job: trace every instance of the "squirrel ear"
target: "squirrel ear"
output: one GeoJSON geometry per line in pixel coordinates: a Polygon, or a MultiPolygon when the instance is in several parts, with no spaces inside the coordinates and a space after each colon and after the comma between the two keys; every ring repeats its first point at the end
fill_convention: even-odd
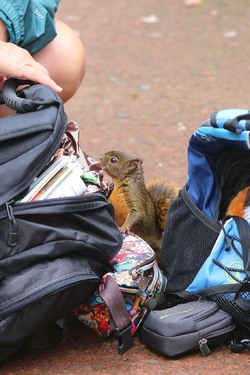
{"type": "Polygon", "coordinates": [[[126,172],[130,172],[134,171],[137,167],[140,162],[142,165],[143,160],[139,158],[134,159],[130,160],[127,166],[126,171],[126,172]]]}

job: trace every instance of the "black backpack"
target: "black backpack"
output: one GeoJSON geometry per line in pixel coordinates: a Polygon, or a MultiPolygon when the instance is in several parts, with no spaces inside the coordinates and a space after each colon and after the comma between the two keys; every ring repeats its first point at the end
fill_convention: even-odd
{"type": "Polygon", "coordinates": [[[91,295],[109,268],[109,262],[120,249],[122,242],[122,237],[114,221],[114,209],[103,194],[97,193],[72,197],[43,200],[25,203],[17,203],[20,196],[25,193],[31,183],[42,171],[49,162],[59,147],[66,128],[67,120],[62,101],[54,91],[43,85],[31,85],[16,93],[16,89],[22,82],[11,79],[6,83],[0,100],[18,112],[0,120],[0,361],[10,356],[29,343],[34,336],[65,316],[91,295]]]}

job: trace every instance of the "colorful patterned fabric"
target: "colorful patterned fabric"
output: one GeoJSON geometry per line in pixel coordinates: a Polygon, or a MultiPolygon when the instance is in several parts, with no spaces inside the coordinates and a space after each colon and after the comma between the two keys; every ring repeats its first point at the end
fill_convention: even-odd
{"type": "Polygon", "coordinates": [[[114,329],[110,321],[110,317],[108,309],[105,303],[98,293],[104,288],[105,280],[108,274],[112,276],[119,286],[124,298],[127,309],[129,313],[132,324],[132,328],[131,332],[133,335],[148,311],[145,303],[149,297],[158,299],[155,295],[164,293],[166,286],[166,280],[157,266],[155,259],[155,253],[149,245],[139,237],[131,232],[125,234],[121,250],[110,262],[114,269],[114,273],[109,273],[103,276],[103,282],[89,299],[75,310],[75,316],[85,325],[92,329],[98,334],[106,337],[110,335],[114,329]]]}

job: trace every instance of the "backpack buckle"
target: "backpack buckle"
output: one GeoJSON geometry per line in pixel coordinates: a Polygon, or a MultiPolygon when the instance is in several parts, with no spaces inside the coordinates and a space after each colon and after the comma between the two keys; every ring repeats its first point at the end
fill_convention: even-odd
{"type": "Polygon", "coordinates": [[[132,323],[131,322],[128,326],[121,330],[119,328],[115,328],[115,334],[118,338],[118,344],[117,348],[118,350],[118,354],[122,355],[123,354],[135,345],[135,342],[134,338],[131,334],[132,323]]]}

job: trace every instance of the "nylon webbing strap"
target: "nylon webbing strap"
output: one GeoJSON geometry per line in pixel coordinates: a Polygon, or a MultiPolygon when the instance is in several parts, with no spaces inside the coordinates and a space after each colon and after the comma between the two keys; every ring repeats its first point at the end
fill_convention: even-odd
{"type": "MultiPolygon", "coordinates": [[[[226,120],[223,125],[223,128],[235,133],[239,133],[240,132],[244,130],[239,128],[238,129],[239,122],[242,120],[246,120],[245,130],[250,130],[250,121],[249,123],[250,117],[250,113],[249,111],[246,113],[242,114],[230,119],[226,120]]],[[[219,112],[213,112],[210,118],[210,123],[214,128],[218,128],[219,127],[217,121],[217,116],[219,112]]]]}
{"type": "Polygon", "coordinates": [[[107,275],[105,283],[105,288],[100,292],[100,296],[102,297],[108,308],[114,323],[116,327],[115,332],[118,337],[119,342],[118,347],[118,353],[123,354],[135,344],[134,339],[131,334],[131,330],[132,326],[131,322],[126,306],[123,296],[116,282],[111,275],[107,275]]]}
{"type": "Polygon", "coordinates": [[[112,276],[108,275],[107,275],[105,284],[105,288],[104,290],[100,292],[100,295],[103,299],[107,305],[116,326],[121,330],[128,326],[130,324],[130,320],[129,315],[127,311],[124,299],[118,286],[112,276]]]}
{"type": "Polygon", "coordinates": [[[236,222],[239,232],[242,243],[243,259],[245,271],[249,279],[250,275],[250,230],[249,223],[245,220],[240,217],[234,216],[234,219],[236,222]]]}
{"type": "Polygon", "coordinates": [[[227,120],[224,124],[223,127],[226,129],[236,133],[240,132],[244,129],[239,129],[238,126],[240,121],[242,120],[246,120],[246,129],[249,129],[249,124],[247,120],[249,120],[250,118],[250,113],[246,113],[246,114],[239,115],[232,119],[227,120]]]}

